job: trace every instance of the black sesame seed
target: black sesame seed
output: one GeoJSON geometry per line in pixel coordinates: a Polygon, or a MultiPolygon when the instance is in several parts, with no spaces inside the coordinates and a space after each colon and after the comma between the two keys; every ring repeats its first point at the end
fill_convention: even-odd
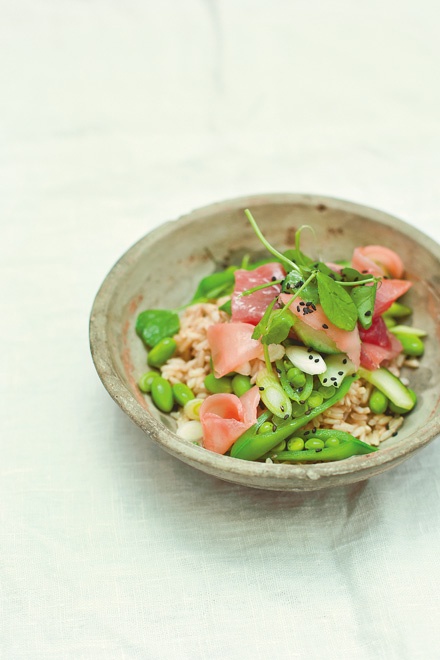
{"type": "Polygon", "coordinates": [[[338,371],[338,375],[342,375],[340,376],[344,375],[344,372],[343,371],[338,371]]]}
{"type": "Polygon", "coordinates": [[[316,305],[312,303],[311,307],[312,307],[315,312],[316,310],[316,305]]]}
{"type": "Polygon", "coordinates": [[[301,309],[298,305],[297,307],[297,312],[300,312],[301,310],[301,309]]]}
{"type": "Polygon", "coordinates": [[[306,349],[308,350],[307,351],[310,353],[312,353],[314,349],[310,347],[306,349]]]}
{"type": "Polygon", "coordinates": [[[284,415],[284,420],[287,420],[289,418],[289,414],[288,413],[284,415]]]}
{"type": "Polygon", "coordinates": [[[397,430],[396,433],[395,431],[392,435],[392,437],[396,437],[398,434],[397,430]]]}
{"type": "Polygon", "coordinates": [[[370,317],[372,312],[369,310],[365,312],[365,316],[369,317],[369,315],[370,317]]]}
{"type": "Polygon", "coordinates": [[[298,387],[297,390],[297,392],[302,392],[304,388],[302,387],[298,387]]]}
{"type": "Polygon", "coordinates": [[[368,272],[368,270],[362,270],[362,272],[361,270],[362,274],[367,274],[368,272]]]}
{"type": "Polygon", "coordinates": [[[315,363],[319,363],[320,359],[319,358],[315,358],[314,362],[315,360],[315,363]]]}
{"type": "Polygon", "coordinates": [[[301,400],[298,402],[302,405],[306,404],[305,403],[305,400],[301,400]]]}
{"type": "Polygon", "coordinates": [[[306,305],[305,304],[302,300],[299,304],[302,306],[306,305]]]}
{"type": "Polygon", "coordinates": [[[312,305],[311,301],[307,302],[306,303],[307,308],[308,307],[312,305]]]}
{"type": "Polygon", "coordinates": [[[291,288],[291,284],[289,283],[286,284],[286,289],[290,289],[291,288]]]}
{"type": "Polygon", "coordinates": [[[322,448],[319,448],[314,451],[317,453],[318,453],[322,451],[322,448]]]}
{"type": "Polygon", "coordinates": [[[259,391],[264,391],[264,387],[259,387],[259,391]]]}
{"type": "Polygon", "coordinates": [[[281,371],[277,366],[276,371],[279,375],[280,374],[283,373],[281,371]]]}
{"type": "Polygon", "coordinates": [[[311,354],[309,354],[309,360],[313,360],[313,355],[311,354]]]}
{"type": "Polygon", "coordinates": [[[309,409],[305,411],[305,415],[307,416],[311,414],[312,410],[313,409],[309,409]]]}
{"type": "Polygon", "coordinates": [[[277,277],[276,276],[272,276],[271,279],[271,281],[276,281],[277,279],[277,277]]]}
{"type": "Polygon", "coordinates": [[[308,436],[310,433],[310,431],[308,430],[304,432],[304,436],[308,436]]]}
{"type": "Polygon", "coordinates": [[[329,277],[333,279],[334,280],[336,280],[336,276],[333,274],[329,274],[329,277]]]}
{"type": "Polygon", "coordinates": [[[347,360],[345,357],[342,362],[344,363],[342,364],[347,364],[347,360]]]}
{"type": "Polygon", "coordinates": [[[335,377],[331,377],[330,380],[335,381],[337,381],[337,378],[335,377]]]}
{"type": "Polygon", "coordinates": [[[316,430],[318,429],[314,428],[312,429],[312,433],[316,433],[316,430]]]}
{"type": "Polygon", "coordinates": [[[280,405],[280,409],[282,413],[283,412],[285,411],[285,407],[284,405],[280,405]]]}
{"type": "Polygon", "coordinates": [[[323,379],[323,383],[325,383],[329,380],[326,378],[325,378],[323,379]]]}
{"type": "Polygon", "coordinates": [[[328,329],[328,325],[324,323],[323,325],[322,323],[322,326],[324,329],[328,329]]]}

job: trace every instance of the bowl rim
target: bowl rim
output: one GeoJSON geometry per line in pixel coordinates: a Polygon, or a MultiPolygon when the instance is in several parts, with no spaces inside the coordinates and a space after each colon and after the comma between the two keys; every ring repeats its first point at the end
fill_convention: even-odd
{"type": "MultiPolygon", "coordinates": [[[[410,436],[401,442],[371,454],[349,458],[338,462],[304,465],[269,464],[242,460],[214,453],[181,439],[157,420],[140,404],[122,381],[113,367],[111,352],[106,330],[108,310],[117,285],[129,272],[140,253],[160,239],[172,233],[177,223],[181,226],[190,224],[195,220],[211,216],[220,212],[249,207],[254,208],[272,203],[276,205],[303,204],[310,206],[323,206],[330,209],[354,213],[396,229],[421,245],[440,260],[440,245],[418,229],[398,218],[375,208],[337,198],[315,194],[289,193],[279,192],[237,197],[198,208],[173,220],[165,222],[145,235],[124,252],[107,274],[94,298],[89,323],[89,338],[92,357],[98,375],[110,395],[131,420],[167,451],[192,465],[215,474],[254,478],[271,476],[275,481],[311,478],[316,479],[326,478],[347,474],[360,474],[373,470],[377,472],[386,470],[389,463],[399,462],[431,441],[440,431],[440,416],[434,413],[414,438],[410,436]]],[[[439,392],[435,410],[439,408],[439,392]]]]}

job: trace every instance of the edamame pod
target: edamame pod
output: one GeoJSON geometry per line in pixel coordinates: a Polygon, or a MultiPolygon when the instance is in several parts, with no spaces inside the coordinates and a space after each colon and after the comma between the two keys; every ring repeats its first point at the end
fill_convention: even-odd
{"type": "Polygon", "coordinates": [[[168,360],[173,356],[177,348],[177,344],[175,340],[170,337],[166,337],[153,347],[148,354],[147,361],[148,365],[152,367],[159,367],[163,365],[168,360]]]}
{"type": "Polygon", "coordinates": [[[160,376],[153,380],[151,387],[151,394],[153,402],[158,409],[165,413],[168,413],[172,410],[174,403],[173,393],[171,385],[167,380],[160,376]]]}

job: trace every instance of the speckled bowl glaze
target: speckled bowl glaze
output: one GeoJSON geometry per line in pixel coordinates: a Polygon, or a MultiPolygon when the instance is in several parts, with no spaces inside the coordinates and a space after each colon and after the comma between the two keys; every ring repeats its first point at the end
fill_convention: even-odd
{"type": "Polygon", "coordinates": [[[172,455],[197,469],[224,480],[256,488],[285,491],[305,491],[343,485],[367,479],[399,464],[432,440],[439,433],[440,363],[439,343],[440,293],[440,247],[425,235],[396,218],[375,209],[336,199],[300,194],[268,194],[230,200],[199,209],[173,222],[169,222],[144,237],[126,252],[106,277],[95,299],[90,320],[90,345],[96,369],[106,389],[121,408],[150,438],[172,455]],[[251,209],[265,235],[277,248],[286,249],[293,244],[295,230],[302,224],[312,225],[316,231],[316,240],[309,231],[303,234],[303,250],[326,260],[337,260],[351,255],[354,246],[379,243],[398,251],[406,265],[406,276],[415,283],[404,300],[414,309],[413,324],[427,330],[426,351],[420,368],[410,373],[411,384],[418,394],[418,406],[407,418],[397,437],[385,441],[378,452],[333,463],[312,465],[274,465],[245,461],[216,454],[178,438],[173,431],[173,420],[157,411],[147,396],[142,395],[136,387],[137,378],[145,371],[145,350],[134,329],[137,313],[148,308],[174,308],[189,300],[200,278],[213,271],[216,265],[248,252],[261,253],[261,246],[245,218],[243,211],[247,207],[251,209]]]}

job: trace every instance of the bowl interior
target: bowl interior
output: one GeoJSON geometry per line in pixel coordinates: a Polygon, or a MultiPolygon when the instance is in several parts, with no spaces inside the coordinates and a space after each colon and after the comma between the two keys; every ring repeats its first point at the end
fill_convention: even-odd
{"type": "Polygon", "coordinates": [[[145,237],[128,251],[109,273],[95,301],[91,319],[91,347],[97,370],[110,393],[132,419],[170,452],[194,466],[228,480],[264,488],[300,490],[352,482],[383,470],[400,461],[431,439],[438,431],[437,420],[439,389],[435,375],[440,370],[439,342],[440,292],[439,249],[435,243],[413,228],[381,212],[338,200],[296,195],[272,195],[235,200],[201,209],[175,222],[166,224],[145,237]],[[189,301],[201,277],[228,263],[238,263],[245,252],[255,256],[266,254],[242,212],[250,207],[267,239],[280,250],[293,246],[295,231],[303,224],[311,225],[316,232],[304,231],[302,235],[302,249],[313,257],[328,261],[349,258],[356,245],[380,244],[397,250],[406,265],[406,277],[414,283],[404,300],[414,311],[411,321],[428,332],[425,355],[419,368],[406,373],[418,395],[418,404],[396,437],[382,443],[381,452],[341,462],[346,466],[331,464],[310,467],[298,466],[265,466],[216,455],[177,438],[173,432],[174,420],[156,410],[147,396],[141,395],[135,383],[146,368],[146,350],[134,330],[137,313],[148,308],[176,308],[189,301]]]}

